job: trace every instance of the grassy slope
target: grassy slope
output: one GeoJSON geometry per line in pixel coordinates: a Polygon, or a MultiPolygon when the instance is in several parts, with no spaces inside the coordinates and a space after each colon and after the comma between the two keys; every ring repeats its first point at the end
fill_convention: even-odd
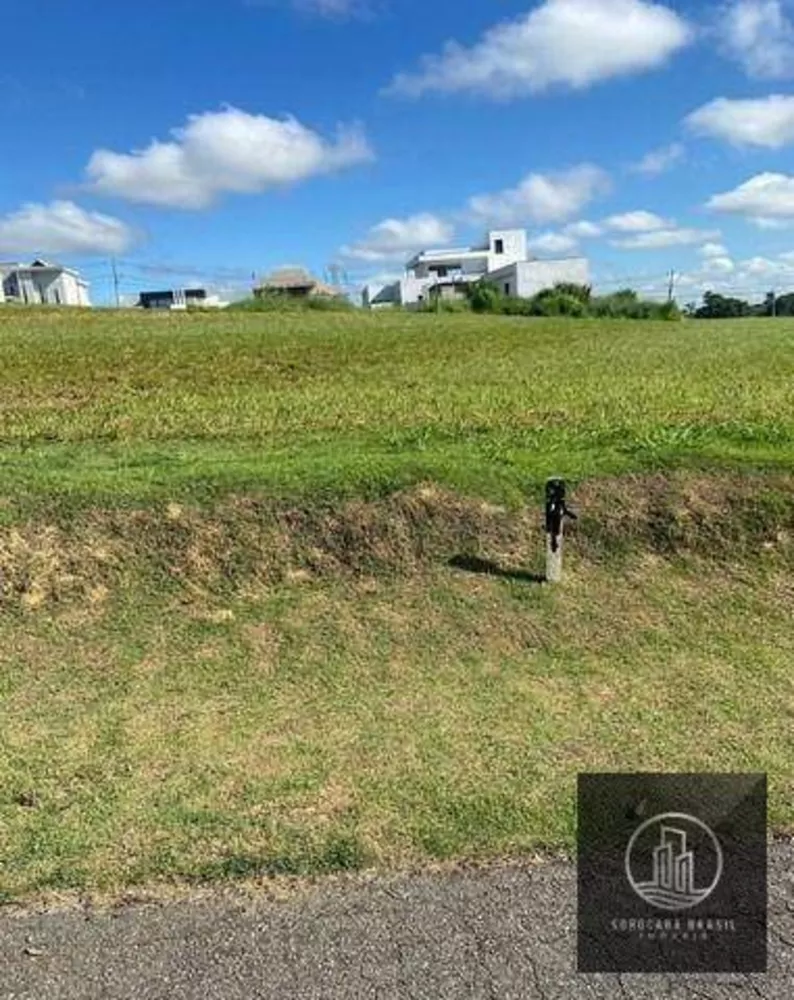
{"type": "MultiPolygon", "coordinates": [[[[164,877],[317,871],[572,844],[574,774],[583,769],[767,769],[775,826],[794,826],[794,704],[791,561],[785,530],[791,515],[771,504],[761,533],[748,526],[741,561],[703,545],[669,560],[648,549],[611,559],[613,506],[599,507],[599,475],[671,464],[773,468],[783,474],[781,501],[790,508],[794,415],[791,385],[793,325],[786,322],[673,325],[521,322],[461,317],[156,317],[0,315],[3,475],[8,521],[42,507],[27,534],[0,528],[0,563],[33,554],[20,578],[24,590],[46,560],[51,514],[67,524],[66,509],[160,499],[205,500],[208,493],[255,484],[267,494],[379,491],[421,475],[480,496],[517,498],[551,471],[592,480],[578,492],[585,506],[580,538],[571,540],[565,585],[551,592],[520,576],[499,578],[457,571],[431,560],[409,575],[314,573],[295,567],[277,580],[255,574],[216,581],[213,514],[173,514],[179,537],[155,533],[160,503],[129,543],[182,555],[191,574],[162,581],[145,575],[111,594],[100,585],[54,604],[0,607],[0,717],[0,895],[13,899],[42,890],[122,888],[164,877]]],[[[539,536],[522,530],[487,537],[479,554],[506,565],[531,567],[539,536]]],[[[703,479],[700,512],[724,516],[719,495],[710,509],[706,496],[716,477],[703,479]]],[[[707,523],[687,512],[679,530],[706,538],[707,523]]],[[[87,537],[94,554],[116,536],[87,537]]],[[[77,548],[64,572],[80,571],[77,548]]],[[[660,530],[651,509],[649,540],[660,530]]]]}
{"type": "Polygon", "coordinates": [[[74,501],[109,504],[149,496],[197,496],[201,490],[261,487],[272,493],[382,492],[415,479],[433,479],[475,494],[514,499],[532,484],[555,472],[574,478],[680,463],[749,463],[790,467],[794,458],[793,326],[786,321],[683,324],[560,322],[471,316],[295,315],[155,316],[90,314],[66,320],[58,313],[15,314],[0,317],[2,411],[0,417],[0,491],[14,506],[66,494],[74,501]]]}

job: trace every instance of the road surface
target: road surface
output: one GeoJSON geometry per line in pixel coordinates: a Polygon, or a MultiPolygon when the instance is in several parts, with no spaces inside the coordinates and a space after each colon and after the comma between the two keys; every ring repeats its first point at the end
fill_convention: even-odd
{"type": "Polygon", "coordinates": [[[533,1000],[701,998],[794,998],[794,842],[777,843],[770,847],[770,968],[767,975],[747,976],[578,975],[575,970],[575,871],[570,864],[552,862],[320,883],[283,901],[222,890],[200,899],[130,905],[101,910],[86,908],[44,912],[0,909],[0,996],[5,1000],[272,1000],[376,1000],[464,1000],[533,1000]]]}

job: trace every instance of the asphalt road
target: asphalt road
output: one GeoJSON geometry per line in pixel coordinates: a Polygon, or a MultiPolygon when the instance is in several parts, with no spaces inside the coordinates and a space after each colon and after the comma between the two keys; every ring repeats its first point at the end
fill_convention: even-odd
{"type": "Polygon", "coordinates": [[[570,1000],[581,997],[656,1000],[660,998],[794,998],[794,843],[777,843],[770,848],[770,959],[768,975],[746,976],[578,975],[575,970],[575,871],[562,862],[406,876],[318,886],[285,901],[224,892],[204,899],[118,907],[111,910],[76,909],[42,913],[0,910],[0,996],[5,1000],[230,1000],[334,998],[416,1000],[479,998],[486,1000],[570,1000]]]}

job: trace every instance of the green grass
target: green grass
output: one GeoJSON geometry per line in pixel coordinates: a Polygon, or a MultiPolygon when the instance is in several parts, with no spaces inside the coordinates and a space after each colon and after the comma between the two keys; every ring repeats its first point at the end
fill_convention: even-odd
{"type": "Polygon", "coordinates": [[[9,899],[68,889],[112,893],[158,880],[306,874],[365,866],[395,867],[435,859],[512,855],[548,846],[573,849],[575,775],[578,770],[764,770],[770,772],[770,816],[775,828],[794,826],[794,673],[790,569],[775,564],[714,569],[701,561],[675,565],[656,559],[623,570],[575,562],[564,590],[554,593],[532,584],[440,570],[414,578],[271,588],[256,599],[227,605],[142,604],[140,593],[107,615],[67,614],[0,627],[3,753],[0,763],[0,891],[9,899]]]}
{"type": "Polygon", "coordinates": [[[691,323],[555,321],[483,316],[284,314],[171,315],[24,313],[0,313],[0,394],[0,492],[13,509],[34,507],[57,496],[58,503],[115,505],[160,497],[196,497],[256,488],[275,495],[376,495],[428,478],[472,494],[514,499],[551,473],[576,478],[693,464],[791,468],[794,458],[794,321],[691,323]]]}
{"type": "Polygon", "coordinates": [[[791,587],[794,527],[794,322],[658,323],[551,321],[472,316],[238,313],[161,316],[14,310],[0,315],[0,901],[64,892],[116,893],[153,883],[316,873],[573,847],[575,774],[583,770],[766,770],[770,777],[770,817],[776,830],[794,829],[794,591],[791,587]],[[571,478],[580,519],[567,539],[565,582],[555,591],[519,574],[495,576],[450,567],[451,556],[476,556],[502,567],[536,571],[543,553],[537,489],[552,472],[571,478]]]}

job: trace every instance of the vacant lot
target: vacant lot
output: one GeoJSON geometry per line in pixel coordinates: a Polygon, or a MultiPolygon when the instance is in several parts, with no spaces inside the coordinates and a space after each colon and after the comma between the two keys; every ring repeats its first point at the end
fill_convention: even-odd
{"type": "Polygon", "coordinates": [[[582,769],[767,769],[775,828],[794,827],[794,587],[794,322],[657,324],[529,321],[465,316],[157,316],[0,312],[0,734],[0,895],[7,900],[63,890],[113,892],[158,881],[315,872],[572,847],[575,774],[582,769]],[[565,583],[552,591],[534,579],[543,564],[538,501],[544,477],[554,472],[571,478],[580,519],[569,539],[565,583]]]}
{"type": "Polygon", "coordinates": [[[205,490],[252,489],[316,498],[317,491],[378,494],[418,479],[434,480],[471,494],[517,500],[548,474],[559,472],[573,479],[685,463],[757,463],[790,467],[794,454],[794,326],[787,320],[685,323],[567,322],[471,316],[301,315],[183,315],[89,314],[73,318],[54,312],[0,313],[2,481],[0,491],[12,505],[59,496],[113,505],[149,496],[195,498],[205,490]]]}

